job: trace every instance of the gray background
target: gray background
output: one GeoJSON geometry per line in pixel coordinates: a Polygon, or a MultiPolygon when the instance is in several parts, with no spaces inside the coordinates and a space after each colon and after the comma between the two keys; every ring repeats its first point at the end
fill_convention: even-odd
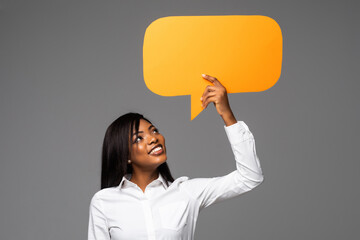
{"type": "Polygon", "coordinates": [[[265,177],[264,182],[256,189],[239,197],[209,207],[200,214],[195,239],[285,239],[354,239],[360,237],[358,232],[360,209],[356,203],[360,202],[359,177],[360,164],[357,152],[359,145],[359,85],[358,81],[359,55],[359,5],[354,1],[124,1],[117,0],[107,1],[12,1],[0,2],[0,111],[0,161],[0,239],[12,240],[67,239],[86,239],[90,198],[100,188],[100,153],[104,134],[108,125],[119,116],[129,111],[137,111],[148,117],[165,136],[168,149],[168,162],[174,176],[209,177],[224,175],[235,169],[235,162],[223,128],[223,122],[212,105],[194,120],[190,121],[190,96],[162,97],[149,91],[144,84],[142,68],[142,46],[145,29],[155,19],[167,16],[196,15],[264,15],[273,18],[281,26],[283,37],[283,63],[281,77],[275,86],[265,92],[229,94],[230,103],[237,119],[245,121],[255,136],[257,151],[265,177]]]}

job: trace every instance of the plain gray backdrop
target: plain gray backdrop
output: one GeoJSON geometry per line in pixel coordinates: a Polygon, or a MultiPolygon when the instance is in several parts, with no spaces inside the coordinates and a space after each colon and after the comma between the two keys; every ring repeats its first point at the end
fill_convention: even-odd
{"type": "Polygon", "coordinates": [[[119,116],[130,111],[140,112],[150,119],[165,136],[168,150],[168,163],[175,178],[186,175],[191,178],[221,176],[235,170],[235,162],[223,128],[223,123],[212,104],[195,119],[190,122],[190,96],[161,97],[148,90],[143,80],[142,45],[146,27],[157,18],[168,16],[207,15],[262,15],[272,17],[281,27],[283,38],[283,62],[281,76],[276,85],[265,92],[229,94],[229,100],[236,118],[245,122],[255,136],[257,151],[265,177],[264,182],[252,191],[209,207],[200,214],[195,235],[196,240],[241,239],[252,240],[265,239],[284,240],[323,239],[357,239],[359,235],[360,200],[359,125],[359,5],[356,1],[179,1],[126,1],[116,0],[26,1],[0,1],[0,108],[1,112],[0,139],[0,240],[42,240],[87,239],[88,209],[92,195],[100,189],[100,156],[103,139],[107,126],[119,116]]]}

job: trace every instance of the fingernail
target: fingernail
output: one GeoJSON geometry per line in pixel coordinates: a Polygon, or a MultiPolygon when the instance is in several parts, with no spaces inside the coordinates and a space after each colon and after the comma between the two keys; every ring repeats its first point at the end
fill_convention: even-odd
{"type": "Polygon", "coordinates": [[[206,74],[202,74],[203,77],[206,77],[206,74]]]}
{"type": "Polygon", "coordinates": [[[201,102],[202,101],[202,97],[200,97],[201,102]]]}

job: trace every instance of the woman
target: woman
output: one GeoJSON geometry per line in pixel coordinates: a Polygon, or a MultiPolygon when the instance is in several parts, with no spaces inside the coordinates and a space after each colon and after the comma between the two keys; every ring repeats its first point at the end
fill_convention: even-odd
{"type": "Polygon", "coordinates": [[[154,240],[173,239],[193,239],[198,215],[201,210],[213,204],[242,194],[249,191],[259,185],[264,180],[259,160],[256,154],[254,137],[245,123],[235,119],[229,104],[226,90],[216,78],[203,74],[204,79],[210,81],[213,85],[207,86],[201,98],[203,108],[207,107],[209,103],[213,102],[218,113],[222,118],[225,124],[224,128],[234,154],[237,169],[225,176],[209,178],[198,178],[190,179],[185,176],[173,179],[167,164],[165,140],[161,133],[150,122],[140,114],[130,113],[121,116],[109,126],[105,135],[102,156],[102,163],[101,190],[94,194],[89,209],[89,217],[88,240],[129,239],[141,240],[146,239],[154,240]]]}

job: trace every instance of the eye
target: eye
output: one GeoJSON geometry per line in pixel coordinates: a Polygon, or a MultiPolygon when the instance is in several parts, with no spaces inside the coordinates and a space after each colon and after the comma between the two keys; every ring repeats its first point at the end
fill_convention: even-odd
{"type": "Polygon", "coordinates": [[[137,136],[135,139],[134,143],[140,142],[139,141],[143,138],[141,136],[137,136]]]}
{"type": "Polygon", "coordinates": [[[159,131],[156,127],[155,129],[154,127],[153,132],[158,133],[159,133],[159,131]]]}

